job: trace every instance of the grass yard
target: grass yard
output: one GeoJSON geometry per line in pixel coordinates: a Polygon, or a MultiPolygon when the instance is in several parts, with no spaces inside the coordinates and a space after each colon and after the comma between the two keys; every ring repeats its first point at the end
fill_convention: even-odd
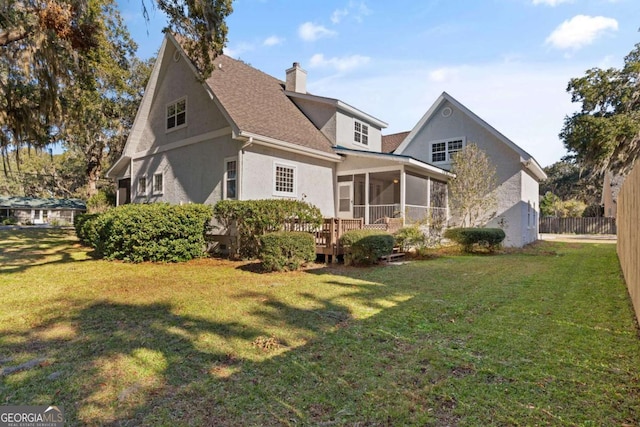
{"type": "Polygon", "coordinates": [[[370,269],[331,267],[286,274],[257,274],[250,264],[207,259],[183,264],[128,264],[94,260],[68,231],[34,230],[0,232],[0,404],[63,405],[70,425],[286,425],[581,426],[640,426],[640,339],[613,245],[595,244],[541,243],[524,251],[494,256],[449,256],[397,266],[383,266],[370,269]]]}

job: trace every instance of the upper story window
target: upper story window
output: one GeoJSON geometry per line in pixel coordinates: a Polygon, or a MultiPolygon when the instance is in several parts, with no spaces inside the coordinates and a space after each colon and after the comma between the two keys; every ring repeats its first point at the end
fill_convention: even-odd
{"type": "Polygon", "coordinates": [[[162,194],[163,192],[163,175],[162,173],[158,173],[153,175],[153,194],[162,194]]]}
{"type": "Polygon", "coordinates": [[[364,145],[368,145],[368,141],[369,129],[368,125],[358,121],[354,121],[354,142],[364,145]]]}
{"type": "Polygon", "coordinates": [[[434,163],[447,162],[451,162],[453,154],[460,151],[464,146],[464,139],[456,139],[454,140],[433,142],[431,145],[431,162],[434,163]]]}
{"type": "Polygon", "coordinates": [[[295,166],[280,164],[275,163],[274,166],[274,194],[284,196],[295,196],[296,190],[296,170],[295,166]]]}
{"type": "Polygon", "coordinates": [[[140,176],[138,179],[138,192],[137,190],[138,195],[142,196],[147,194],[147,183],[146,176],[140,176]]]}
{"type": "Polygon", "coordinates": [[[178,128],[186,125],[186,98],[182,98],[182,99],[167,105],[166,118],[167,130],[178,128]]]}

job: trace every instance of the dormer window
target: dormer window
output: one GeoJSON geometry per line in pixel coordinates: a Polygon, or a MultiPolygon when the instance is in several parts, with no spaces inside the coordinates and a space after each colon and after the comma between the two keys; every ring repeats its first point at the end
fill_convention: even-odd
{"type": "Polygon", "coordinates": [[[166,122],[167,126],[167,130],[170,130],[182,127],[186,125],[186,98],[182,98],[182,99],[167,105],[167,116],[166,122]]]}
{"type": "Polygon", "coordinates": [[[368,146],[368,129],[369,129],[368,125],[358,121],[354,121],[354,142],[360,144],[368,146]]]}

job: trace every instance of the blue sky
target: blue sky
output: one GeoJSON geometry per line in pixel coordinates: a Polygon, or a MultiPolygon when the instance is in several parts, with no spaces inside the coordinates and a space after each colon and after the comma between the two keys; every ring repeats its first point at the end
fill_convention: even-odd
{"type": "MultiPolygon", "coordinates": [[[[229,40],[225,52],[277,78],[284,79],[284,71],[297,61],[308,73],[308,92],[338,98],[390,124],[383,134],[410,130],[442,92],[446,91],[536,158],[542,166],[550,165],[566,154],[558,135],[565,117],[578,109],[565,91],[569,78],[582,76],[588,68],[621,67],[624,58],[640,40],[640,6],[636,0],[399,0],[393,2],[380,0],[235,0],[233,14],[228,18],[229,40]]],[[[147,25],[142,18],[140,0],[119,0],[122,13],[143,58],[154,55],[161,44],[164,18],[159,11],[151,11],[151,21],[147,25]]]]}

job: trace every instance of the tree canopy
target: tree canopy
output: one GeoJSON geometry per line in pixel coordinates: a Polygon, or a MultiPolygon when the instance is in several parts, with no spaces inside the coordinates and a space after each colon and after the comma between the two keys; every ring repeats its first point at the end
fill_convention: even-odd
{"type": "MultiPolygon", "coordinates": [[[[95,193],[95,184],[103,169],[102,164],[105,156],[118,158],[147,80],[151,64],[134,58],[136,46],[124,25],[114,0],[6,0],[0,3],[0,93],[0,153],[6,157],[10,150],[19,159],[23,147],[43,148],[55,143],[61,143],[67,148],[84,154],[90,194],[95,193]]],[[[215,56],[221,53],[226,41],[227,30],[225,19],[232,11],[231,0],[154,0],[150,3],[140,0],[147,16],[147,7],[157,7],[167,14],[169,21],[166,30],[179,36],[187,53],[204,77],[211,73],[215,56]]]]}
{"type": "Polygon", "coordinates": [[[640,43],[625,58],[622,69],[610,68],[605,70],[598,68],[589,69],[583,77],[571,79],[567,88],[573,102],[582,103],[581,110],[566,118],[560,136],[569,152],[571,158],[585,166],[592,167],[598,171],[611,170],[618,173],[625,173],[629,171],[640,153],[640,43]]]}
{"type": "Polygon", "coordinates": [[[496,214],[497,202],[494,190],[496,186],[496,170],[489,160],[486,154],[475,144],[469,144],[460,151],[454,154],[451,172],[457,176],[449,184],[449,190],[450,204],[453,216],[457,219],[458,224],[463,227],[475,227],[487,222],[496,214]]]}

